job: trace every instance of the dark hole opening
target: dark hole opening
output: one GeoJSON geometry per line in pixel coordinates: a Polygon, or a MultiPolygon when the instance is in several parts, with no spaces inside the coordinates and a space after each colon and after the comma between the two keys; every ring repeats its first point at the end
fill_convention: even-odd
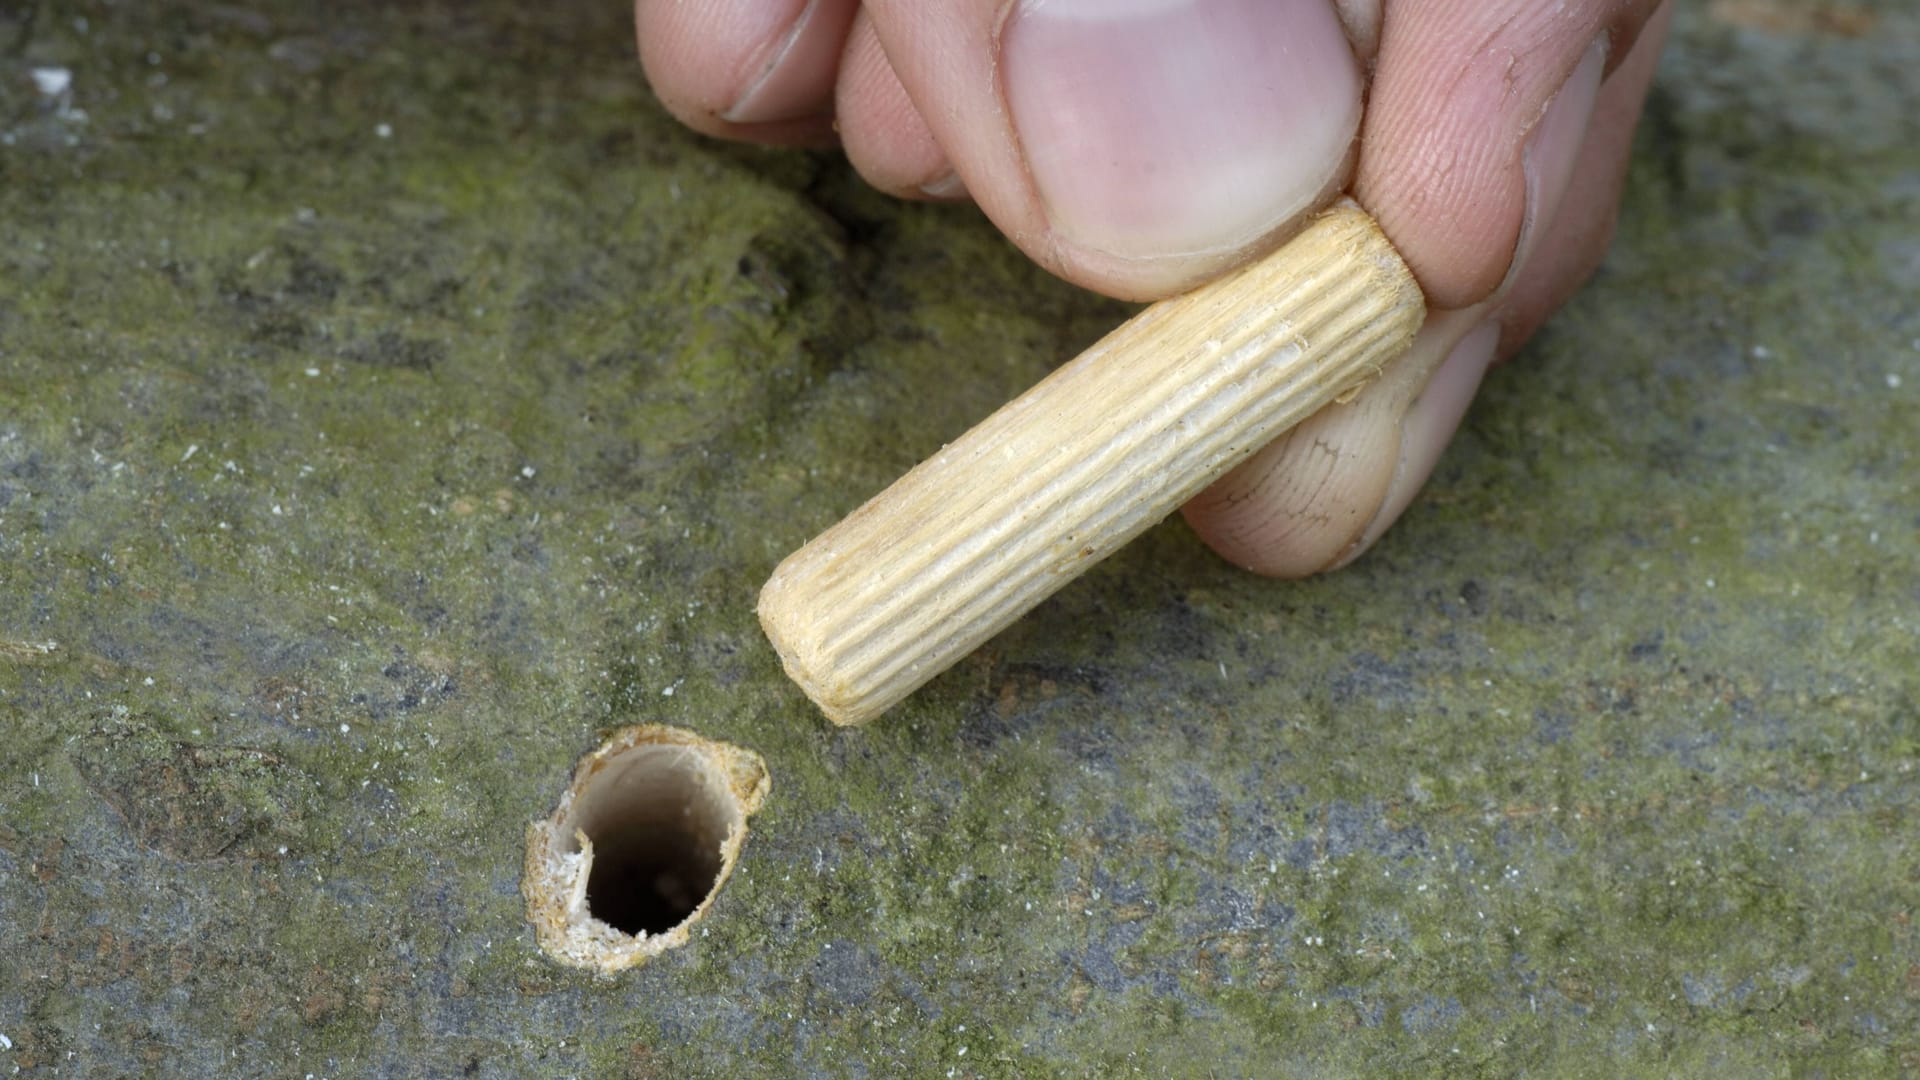
{"type": "Polygon", "coordinates": [[[721,845],[740,819],[739,809],[725,792],[725,778],[714,774],[701,757],[681,747],[638,747],[611,760],[581,794],[576,821],[594,847],[587,885],[587,907],[593,917],[629,935],[661,934],[685,922],[714,890],[722,869],[721,845]]]}
{"type": "Polygon", "coordinates": [[[633,821],[628,826],[636,836],[594,836],[595,855],[587,886],[587,905],[593,916],[625,933],[635,935],[664,933],[687,919],[712,890],[721,864],[717,845],[703,845],[694,831],[670,827],[666,823],[633,821]]]}

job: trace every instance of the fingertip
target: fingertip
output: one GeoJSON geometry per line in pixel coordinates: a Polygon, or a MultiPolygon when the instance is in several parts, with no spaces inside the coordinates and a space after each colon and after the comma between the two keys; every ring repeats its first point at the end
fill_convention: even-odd
{"type": "Polygon", "coordinates": [[[671,114],[696,131],[719,137],[778,144],[807,145],[832,141],[832,96],[840,51],[858,0],[755,0],[745,3],[725,3],[718,0],[636,0],[635,11],[636,36],[643,69],[658,98],[671,114]]]}
{"type": "Polygon", "coordinates": [[[842,145],[850,162],[868,183],[887,194],[910,199],[955,200],[967,198],[967,190],[905,89],[886,54],[870,17],[863,9],[854,19],[840,64],[835,103],[842,145]]]}
{"type": "Polygon", "coordinates": [[[1350,549],[1325,566],[1330,570],[1346,566],[1366,553],[1403,515],[1426,484],[1456,434],[1496,354],[1501,338],[1501,326],[1495,321],[1484,322],[1461,339],[1408,408],[1399,423],[1396,460],[1391,478],[1373,515],[1350,549]]]}
{"type": "Polygon", "coordinates": [[[1607,63],[1618,63],[1614,51],[1632,44],[1657,5],[1653,0],[1624,0],[1586,5],[1541,5],[1529,0],[1437,0],[1388,7],[1354,190],[1397,246],[1435,306],[1452,309],[1481,303],[1506,285],[1531,238],[1528,224],[1553,220],[1552,205],[1566,185],[1571,152],[1582,145],[1595,91],[1607,63]],[[1554,147],[1564,150],[1558,169],[1545,166],[1554,147]]]}
{"type": "Polygon", "coordinates": [[[1505,276],[1519,237],[1525,190],[1519,164],[1519,132],[1508,128],[1506,74],[1489,70],[1485,60],[1461,70],[1448,70],[1458,61],[1447,52],[1452,43],[1425,38],[1406,41],[1398,23],[1389,21],[1365,123],[1363,151],[1355,180],[1355,196],[1377,219],[1411,269],[1434,306],[1451,309],[1469,306],[1488,297],[1505,276]]]}
{"type": "Polygon", "coordinates": [[[1500,350],[1502,357],[1516,352],[1602,265],[1621,214],[1621,199],[1631,161],[1633,139],[1664,42],[1672,8],[1666,7],[1647,23],[1630,51],[1602,84],[1587,135],[1558,209],[1502,302],[1500,317],[1505,330],[1500,350]]]}
{"type": "Polygon", "coordinates": [[[1204,542],[1236,565],[1267,576],[1301,578],[1346,564],[1366,550],[1407,506],[1432,469],[1486,369],[1498,339],[1498,326],[1483,322],[1484,309],[1433,314],[1408,351],[1351,401],[1330,405],[1240,465],[1183,508],[1187,520],[1204,542]]]}
{"type": "Polygon", "coordinates": [[[1375,440],[1393,434],[1376,426],[1366,410],[1334,405],[1316,414],[1255,454],[1182,508],[1183,516],[1203,542],[1235,566],[1271,578],[1301,578],[1319,572],[1348,549],[1365,528],[1384,494],[1391,473],[1379,467],[1387,455],[1375,440]]]}

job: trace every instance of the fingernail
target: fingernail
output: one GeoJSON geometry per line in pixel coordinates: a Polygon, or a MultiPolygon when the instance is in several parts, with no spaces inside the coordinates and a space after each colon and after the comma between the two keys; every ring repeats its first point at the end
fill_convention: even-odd
{"type": "Polygon", "coordinates": [[[1509,285],[1528,260],[1539,237],[1553,221],[1567,189],[1581,149],[1585,141],[1605,65],[1606,51],[1605,42],[1596,40],[1529,132],[1523,150],[1526,210],[1508,279],[1509,285]]]}
{"type": "Polygon", "coordinates": [[[1230,252],[1246,246],[1309,207],[1343,168],[1358,127],[1362,87],[1357,64],[1332,5],[1320,2],[1273,3],[1269,0],[1019,0],[1001,31],[1003,89],[1025,162],[1056,233],[1073,244],[1125,260],[1230,252]]]}
{"type": "Polygon", "coordinates": [[[923,195],[935,200],[955,200],[967,197],[968,192],[964,183],[954,171],[950,170],[938,177],[918,186],[923,195]]]}
{"type": "Polygon", "coordinates": [[[1425,484],[1458,429],[1493,360],[1501,335],[1501,326],[1490,319],[1479,324],[1460,339],[1407,410],[1400,423],[1398,464],[1381,505],[1355,545],[1335,565],[1344,565],[1371,547],[1402,514],[1425,484]]]}
{"type": "Polygon", "coordinates": [[[837,6],[818,0],[807,0],[783,35],[773,38],[756,60],[756,71],[735,103],[720,114],[722,120],[736,124],[764,124],[819,115],[829,104],[840,38],[823,15],[823,9],[837,6]]]}

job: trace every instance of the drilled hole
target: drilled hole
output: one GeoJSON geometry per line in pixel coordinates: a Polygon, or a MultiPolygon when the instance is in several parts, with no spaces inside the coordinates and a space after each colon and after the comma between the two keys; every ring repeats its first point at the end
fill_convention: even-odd
{"type": "Polygon", "coordinates": [[[559,960],[604,970],[619,970],[686,941],[690,925],[703,916],[729,874],[746,834],[746,818],[757,809],[769,786],[764,764],[754,753],[674,728],[651,726],[626,729],[581,762],[553,817],[530,827],[524,889],[542,946],[559,960]]]}
{"type": "Polygon", "coordinates": [[[587,886],[587,908],[593,916],[628,934],[661,934],[685,921],[714,888],[720,868],[720,844],[743,815],[725,792],[717,791],[704,781],[705,767],[690,751],[668,746],[631,751],[612,767],[621,774],[594,786],[577,804],[579,826],[596,852],[587,886]]]}

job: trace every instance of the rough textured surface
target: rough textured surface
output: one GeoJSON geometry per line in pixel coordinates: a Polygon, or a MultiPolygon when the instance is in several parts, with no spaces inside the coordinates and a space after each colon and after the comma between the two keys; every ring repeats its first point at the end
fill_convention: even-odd
{"type": "Polygon", "coordinates": [[[889,206],[829,159],[713,146],[672,129],[641,91],[620,5],[218,5],[42,2],[0,12],[0,918],[0,1070],[28,1075],[1111,1075],[1414,1072],[1895,1074],[1920,1069],[1920,662],[1920,423],[1920,16],[1903,0],[1839,8],[1780,0],[1726,0],[1684,9],[1642,141],[1620,243],[1603,277],[1489,390],[1428,494],[1374,556],[1326,581],[1269,584],[1221,566],[1176,523],[1157,529],[869,730],[832,730],[786,682],[753,623],[753,593],[780,556],[1115,322],[1122,310],[1045,279],[966,211],[889,206]],[[758,749],[775,781],[738,871],[691,944],[616,980],[563,971],[538,955],[517,891],[523,825],[551,808],[575,760],[615,726],[657,720],[758,749]]]}

